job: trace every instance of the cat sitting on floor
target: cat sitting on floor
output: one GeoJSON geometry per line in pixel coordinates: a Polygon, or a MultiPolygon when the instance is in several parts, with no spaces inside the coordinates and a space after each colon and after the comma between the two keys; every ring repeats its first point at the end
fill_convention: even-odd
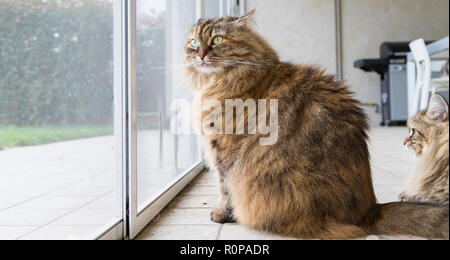
{"type": "Polygon", "coordinates": [[[405,192],[401,194],[400,198],[404,201],[417,202],[428,202],[445,204],[449,204],[449,108],[447,103],[441,96],[436,94],[431,99],[429,109],[421,112],[411,118],[408,123],[410,130],[410,135],[405,140],[404,145],[415,153],[417,157],[417,164],[408,179],[405,192]]]}

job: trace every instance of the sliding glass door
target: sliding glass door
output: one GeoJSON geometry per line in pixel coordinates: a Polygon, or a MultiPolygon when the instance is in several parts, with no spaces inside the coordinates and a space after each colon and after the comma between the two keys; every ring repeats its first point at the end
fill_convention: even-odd
{"type": "Polygon", "coordinates": [[[182,57],[186,38],[190,27],[200,18],[224,15],[239,9],[237,3],[243,5],[243,1],[199,0],[138,0],[136,1],[127,1],[128,30],[127,41],[128,47],[129,91],[128,96],[130,119],[129,148],[130,176],[129,191],[130,206],[128,212],[130,224],[129,237],[133,238],[203,169],[202,154],[198,139],[190,126],[191,114],[192,92],[183,77],[182,57]]]}
{"type": "Polygon", "coordinates": [[[179,119],[177,117],[190,116],[176,110],[175,101],[182,98],[188,102],[192,100],[191,92],[182,77],[181,57],[183,50],[186,35],[190,26],[195,22],[195,0],[178,0],[174,1],[148,0],[137,0],[136,60],[137,64],[136,71],[137,97],[136,101],[137,125],[137,204],[140,213],[150,202],[163,191],[165,187],[182,174],[190,167],[200,161],[196,136],[191,134],[179,135],[173,132],[171,128],[171,122],[179,119]]]}
{"type": "Polygon", "coordinates": [[[130,33],[128,38],[131,49],[135,48],[136,52],[130,54],[129,61],[137,65],[130,71],[132,76],[130,84],[130,101],[136,104],[130,107],[131,122],[129,146],[130,150],[130,238],[136,236],[148,222],[184,188],[186,184],[198,174],[202,168],[201,155],[196,136],[191,133],[178,134],[176,128],[180,120],[190,120],[190,115],[183,110],[178,109],[177,102],[183,99],[188,107],[193,95],[182,78],[182,68],[181,59],[185,38],[190,25],[195,24],[196,14],[196,0],[190,0],[138,0],[129,2],[128,11],[130,22],[128,28],[130,33]]]}

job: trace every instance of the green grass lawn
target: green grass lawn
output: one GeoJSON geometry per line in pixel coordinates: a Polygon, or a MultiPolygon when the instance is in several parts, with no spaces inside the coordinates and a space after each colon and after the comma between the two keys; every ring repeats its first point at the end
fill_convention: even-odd
{"type": "Polygon", "coordinates": [[[112,126],[40,126],[36,127],[32,126],[24,127],[4,127],[0,126],[0,150],[3,148],[10,148],[22,146],[29,146],[45,144],[57,142],[59,141],[70,140],[109,135],[113,134],[113,130],[112,126]]]}

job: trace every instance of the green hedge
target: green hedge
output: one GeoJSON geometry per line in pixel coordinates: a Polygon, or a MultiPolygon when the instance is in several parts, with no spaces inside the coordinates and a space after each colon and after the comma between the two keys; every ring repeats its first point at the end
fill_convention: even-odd
{"type": "Polygon", "coordinates": [[[113,29],[112,4],[104,1],[62,1],[64,5],[51,1],[34,0],[22,1],[0,0],[0,121],[0,125],[26,125],[100,123],[106,123],[112,119],[113,82],[112,45],[113,29]]]}
{"type": "MultiPolygon", "coordinates": [[[[113,116],[113,8],[112,1],[104,0],[32,0],[23,1],[0,0],[0,126],[66,125],[111,124],[113,116]]],[[[164,27],[148,26],[148,30],[141,35],[151,40],[157,37],[162,41],[140,40],[138,48],[147,55],[160,55],[154,60],[164,60],[164,52],[162,47],[154,46],[153,42],[164,45],[164,27]]],[[[138,65],[139,85],[144,88],[150,84],[164,86],[165,76],[145,69],[153,65],[149,61],[143,58],[138,65]]],[[[156,90],[149,89],[143,92],[142,103],[158,105],[150,99],[159,97],[156,90]]],[[[144,110],[154,110],[157,108],[150,106],[144,110]]]]}

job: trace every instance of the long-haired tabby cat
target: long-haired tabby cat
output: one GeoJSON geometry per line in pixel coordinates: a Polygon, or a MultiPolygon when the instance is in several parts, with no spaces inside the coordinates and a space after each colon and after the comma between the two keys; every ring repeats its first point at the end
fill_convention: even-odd
{"type": "Polygon", "coordinates": [[[411,118],[408,123],[410,130],[410,136],[406,138],[404,143],[407,148],[415,152],[417,157],[417,163],[407,182],[406,190],[401,196],[402,201],[412,201],[442,203],[448,205],[449,201],[449,108],[447,103],[441,96],[436,94],[431,99],[429,109],[419,113],[411,118]]]}
{"type": "MultiPolygon", "coordinates": [[[[185,48],[186,73],[196,94],[194,102],[206,104],[219,102],[223,107],[226,99],[237,100],[278,100],[278,142],[270,146],[262,146],[258,141],[267,135],[249,133],[241,135],[209,133],[204,136],[208,145],[209,167],[220,175],[222,202],[211,214],[212,220],[219,223],[236,221],[252,228],[300,238],[348,239],[361,237],[370,234],[402,234],[433,238],[448,238],[448,207],[411,203],[395,203],[384,205],[377,205],[372,184],[368,149],[366,144],[368,124],[364,113],[346,85],[325,74],[318,68],[281,62],[275,50],[249,24],[249,18],[253,15],[254,11],[245,16],[200,20],[191,30],[185,48]]],[[[199,120],[225,119],[225,112],[219,113],[206,109],[200,113],[196,111],[199,120]]],[[[248,122],[249,114],[248,110],[245,118],[248,122]]]]}

